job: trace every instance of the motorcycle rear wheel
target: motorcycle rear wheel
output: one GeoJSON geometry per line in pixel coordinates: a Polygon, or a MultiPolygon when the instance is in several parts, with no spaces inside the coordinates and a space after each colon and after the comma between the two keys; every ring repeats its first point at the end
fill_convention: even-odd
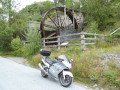
{"type": "MultiPolygon", "coordinates": [[[[42,77],[47,78],[48,76],[42,69],[41,72],[42,77]]],[[[47,70],[45,69],[44,69],[45,71],[47,70]]]]}
{"type": "Polygon", "coordinates": [[[62,86],[67,87],[71,85],[73,80],[73,78],[71,76],[67,75],[65,75],[65,80],[62,74],[59,76],[59,80],[62,86]]]}

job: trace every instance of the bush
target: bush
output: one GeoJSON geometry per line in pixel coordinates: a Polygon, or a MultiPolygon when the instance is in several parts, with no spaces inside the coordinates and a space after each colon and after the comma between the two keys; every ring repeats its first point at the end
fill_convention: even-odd
{"type": "Polygon", "coordinates": [[[109,43],[114,43],[118,40],[114,37],[115,36],[109,35],[105,38],[105,42],[106,41],[109,43]]]}
{"type": "Polygon", "coordinates": [[[90,31],[90,33],[99,33],[98,26],[97,22],[96,21],[92,21],[94,22],[91,22],[90,31]]]}
{"type": "Polygon", "coordinates": [[[29,30],[27,34],[26,32],[26,38],[29,43],[25,46],[25,56],[27,56],[27,57],[34,54],[39,51],[39,50],[41,47],[41,42],[40,38],[41,36],[40,32],[39,32],[36,30],[32,31],[34,30],[30,30],[30,32],[29,30]]]}
{"type": "Polygon", "coordinates": [[[22,47],[22,43],[20,39],[21,38],[16,38],[14,39],[13,39],[11,43],[11,47],[13,50],[17,50],[21,48],[22,47]]]}
{"type": "Polygon", "coordinates": [[[19,49],[15,51],[10,55],[14,56],[23,57],[24,55],[24,48],[19,48],[19,49]]]}
{"type": "Polygon", "coordinates": [[[0,28],[1,26],[0,31],[0,49],[5,50],[10,49],[10,44],[13,37],[13,34],[11,28],[6,25],[0,23],[0,28]],[[2,26],[3,26],[3,27],[2,28],[2,26]]]}

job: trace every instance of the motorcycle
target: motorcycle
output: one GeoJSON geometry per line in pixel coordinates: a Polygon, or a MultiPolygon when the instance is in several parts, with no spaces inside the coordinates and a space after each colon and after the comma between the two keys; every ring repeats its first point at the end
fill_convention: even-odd
{"type": "Polygon", "coordinates": [[[70,71],[70,70],[72,67],[71,62],[74,60],[70,59],[72,60],[66,59],[68,58],[64,55],[60,55],[59,57],[55,57],[52,61],[49,57],[51,53],[51,51],[41,49],[40,52],[41,55],[44,56],[42,59],[41,63],[38,64],[41,69],[41,75],[45,78],[49,76],[50,76],[55,79],[58,80],[60,81],[58,82],[60,82],[62,86],[67,87],[71,85],[73,81],[73,75],[70,71]]]}

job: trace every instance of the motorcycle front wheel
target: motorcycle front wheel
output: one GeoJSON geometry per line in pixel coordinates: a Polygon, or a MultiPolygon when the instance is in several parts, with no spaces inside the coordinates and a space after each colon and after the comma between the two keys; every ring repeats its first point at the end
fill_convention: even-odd
{"type": "Polygon", "coordinates": [[[65,79],[62,74],[59,76],[59,80],[62,86],[67,87],[71,85],[73,80],[73,78],[71,76],[67,75],[65,75],[65,79]]]}

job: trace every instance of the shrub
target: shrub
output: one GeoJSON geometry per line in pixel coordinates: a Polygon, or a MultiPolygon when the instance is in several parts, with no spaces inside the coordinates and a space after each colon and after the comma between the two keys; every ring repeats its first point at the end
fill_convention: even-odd
{"type": "Polygon", "coordinates": [[[25,56],[24,55],[24,48],[19,48],[19,49],[15,51],[10,55],[21,57],[25,56]]]}
{"type": "Polygon", "coordinates": [[[34,54],[39,51],[39,50],[41,47],[41,42],[40,38],[41,36],[40,32],[39,32],[36,30],[32,31],[34,30],[30,30],[30,32],[29,30],[27,34],[26,32],[26,38],[29,43],[25,46],[25,56],[29,56],[34,54]]]}
{"type": "Polygon", "coordinates": [[[99,33],[98,26],[97,22],[96,21],[92,21],[94,22],[91,22],[90,31],[92,33],[99,33]]]}
{"type": "MultiPolygon", "coordinates": [[[[10,49],[10,44],[13,37],[13,34],[11,28],[6,26],[6,24],[4,28],[0,28],[0,49],[4,49],[5,50],[10,49]]],[[[1,24],[0,22],[0,27],[2,27],[1,24]]]]}
{"type": "Polygon", "coordinates": [[[118,40],[114,37],[115,36],[109,35],[105,38],[105,42],[106,41],[109,43],[114,43],[118,40]]]}
{"type": "Polygon", "coordinates": [[[16,38],[14,39],[13,39],[11,43],[11,47],[13,50],[17,50],[21,48],[22,47],[22,43],[20,39],[21,38],[16,38]]]}

